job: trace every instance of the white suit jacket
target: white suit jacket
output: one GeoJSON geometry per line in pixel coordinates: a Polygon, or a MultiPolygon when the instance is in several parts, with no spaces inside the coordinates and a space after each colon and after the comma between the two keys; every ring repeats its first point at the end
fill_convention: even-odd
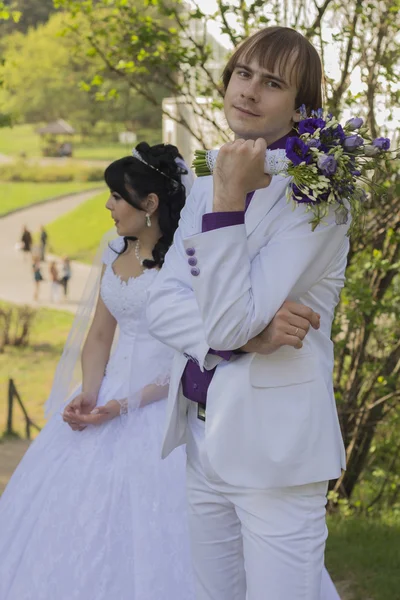
{"type": "Polygon", "coordinates": [[[203,370],[213,368],[217,357],[208,354],[209,349],[232,350],[241,347],[266,327],[286,299],[302,302],[321,314],[321,327],[319,331],[310,330],[300,351],[287,346],[268,356],[255,354],[237,355],[230,362],[220,361],[208,391],[205,441],[207,454],[213,468],[223,480],[233,485],[256,488],[290,486],[337,478],[345,466],[345,456],[332,387],[333,345],[330,339],[331,325],[344,278],[348,249],[347,226],[336,225],[333,212],[312,232],[304,205],[294,208],[285,195],[288,179],[276,175],[268,188],[256,191],[245,216],[245,223],[202,233],[202,215],[213,210],[213,177],[197,179],[181,215],[181,220],[165,264],[150,291],[147,312],[151,334],[176,350],[171,377],[163,457],[186,440],[188,402],[181,392],[181,378],[188,359],[195,360],[203,370]],[[198,260],[195,269],[188,264],[189,254],[198,260]]]}

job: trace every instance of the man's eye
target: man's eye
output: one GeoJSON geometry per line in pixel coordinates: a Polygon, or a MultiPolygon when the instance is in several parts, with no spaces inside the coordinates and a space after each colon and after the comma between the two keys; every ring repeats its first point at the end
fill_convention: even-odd
{"type": "Polygon", "coordinates": [[[275,81],[274,81],[271,80],[266,82],[267,87],[278,88],[276,89],[281,89],[281,86],[275,81]]]}

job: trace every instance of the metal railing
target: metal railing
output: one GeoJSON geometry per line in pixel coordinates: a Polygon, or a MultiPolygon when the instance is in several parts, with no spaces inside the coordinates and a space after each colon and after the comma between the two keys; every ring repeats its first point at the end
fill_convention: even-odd
{"type": "Polygon", "coordinates": [[[31,429],[32,427],[39,432],[41,431],[41,428],[33,422],[29,416],[18,391],[14,383],[13,379],[10,378],[8,388],[7,422],[6,429],[4,433],[6,435],[15,435],[15,430],[14,432],[13,425],[14,405],[16,400],[20,407],[23,413],[25,421],[25,427],[26,437],[29,441],[31,438],[31,429]]]}

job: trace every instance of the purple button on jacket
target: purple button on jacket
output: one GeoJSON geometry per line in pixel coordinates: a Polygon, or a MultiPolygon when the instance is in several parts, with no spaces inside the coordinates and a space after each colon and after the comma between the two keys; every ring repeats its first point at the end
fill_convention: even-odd
{"type": "MultiPolygon", "coordinates": [[[[194,362],[189,360],[184,371],[182,378],[182,391],[186,398],[204,405],[206,404],[208,390],[217,367],[211,370],[207,370],[201,371],[199,366],[194,362]]],[[[208,213],[203,216],[202,227],[202,232],[208,231],[222,227],[230,226],[244,223],[244,212],[236,212],[224,213],[208,213]]],[[[229,360],[233,352],[225,351],[215,351],[210,349],[208,354],[214,354],[219,356],[225,360],[229,360]]],[[[247,195],[246,202],[246,210],[247,210],[254,192],[247,195]]],[[[191,266],[192,262],[196,258],[190,258],[188,261],[191,266]]]]}
{"type": "MultiPolygon", "coordinates": [[[[199,366],[193,361],[189,360],[184,371],[182,378],[182,391],[186,398],[199,403],[205,405],[207,400],[207,392],[217,367],[211,370],[207,370],[201,371],[199,366]]],[[[232,212],[208,213],[203,215],[202,224],[202,232],[206,232],[215,229],[244,223],[244,216],[255,192],[251,192],[246,198],[245,211],[232,212]]],[[[287,138],[296,133],[290,133],[269,146],[269,150],[285,148],[287,138]]],[[[215,354],[228,361],[234,352],[220,351],[215,351],[210,349],[208,354],[215,354]]],[[[186,250],[187,256],[194,256],[195,252],[194,248],[190,248],[186,250]]]]}

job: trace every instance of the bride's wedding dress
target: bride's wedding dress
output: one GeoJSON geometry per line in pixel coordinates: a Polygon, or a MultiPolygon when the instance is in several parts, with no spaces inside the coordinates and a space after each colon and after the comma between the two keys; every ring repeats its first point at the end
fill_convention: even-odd
{"type": "MultiPolygon", "coordinates": [[[[185,488],[185,450],[181,447],[164,461],[160,460],[165,407],[165,399],[122,415],[101,426],[91,426],[80,432],[73,432],[58,413],[51,419],[31,446],[12,477],[0,501],[0,600],[193,600],[191,564],[186,525],[185,488]]],[[[147,270],[138,278],[122,281],[113,271],[113,261],[119,256],[110,250],[101,286],[102,299],[118,323],[119,336],[116,348],[109,361],[99,394],[98,406],[128,394],[129,382],[136,377],[143,382],[153,382],[152,371],[162,372],[159,356],[155,356],[154,349],[159,343],[152,339],[144,326],[147,291],[157,274],[157,270],[147,270]]],[[[165,360],[165,380],[169,375],[170,361],[165,360]]]]}

